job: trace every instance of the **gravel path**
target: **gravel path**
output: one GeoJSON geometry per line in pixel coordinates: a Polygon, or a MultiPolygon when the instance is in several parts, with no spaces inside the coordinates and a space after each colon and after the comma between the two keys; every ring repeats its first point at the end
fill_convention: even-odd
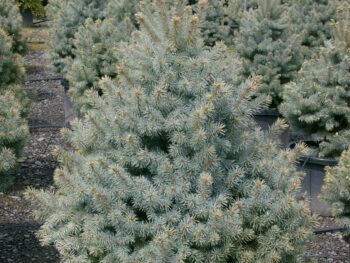
{"type": "MultiPolygon", "coordinates": [[[[32,129],[25,148],[19,162],[19,168],[13,175],[13,186],[5,193],[0,193],[0,262],[27,263],[27,262],[48,263],[53,263],[60,262],[58,252],[52,247],[42,247],[35,235],[41,223],[35,221],[31,216],[32,208],[30,204],[24,199],[23,194],[27,187],[42,188],[48,188],[52,187],[53,181],[53,172],[57,166],[57,161],[52,155],[52,151],[56,146],[65,144],[62,140],[58,129],[32,129]]],[[[31,83],[27,82],[23,85],[32,100],[29,113],[29,125],[60,125],[64,124],[64,118],[63,99],[64,91],[57,81],[44,81],[31,83]]],[[[26,79],[49,78],[57,75],[52,68],[48,66],[46,51],[30,51],[25,58],[26,70],[26,79]]]]}

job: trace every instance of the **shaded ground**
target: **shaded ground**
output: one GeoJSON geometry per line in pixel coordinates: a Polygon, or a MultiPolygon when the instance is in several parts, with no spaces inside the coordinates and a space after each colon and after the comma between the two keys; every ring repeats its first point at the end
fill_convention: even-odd
{"type": "MultiPolygon", "coordinates": [[[[0,193],[0,263],[4,262],[25,263],[29,262],[46,263],[51,263],[59,262],[59,256],[56,250],[52,247],[42,247],[35,235],[41,223],[35,221],[31,216],[32,206],[23,198],[23,192],[27,187],[44,188],[48,188],[52,186],[52,180],[53,172],[58,163],[52,155],[52,150],[59,145],[63,145],[58,129],[32,129],[21,159],[19,161],[19,169],[12,175],[13,183],[6,193],[0,193]]],[[[32,100],[28,121],[30,126],[44,124],[56,125],[64,123],[63,97],[64,92],[58,81],[49,82],[43,81],[32,83],[26,82],[24,86],[32,100]]],[[[47,66],[47,56],[45,51],[40,50],[38,51],[32,51],[25,57],[26,69],[27,74],[26,79],[48,78],[56,75],[52,68],[47,66]]]]}

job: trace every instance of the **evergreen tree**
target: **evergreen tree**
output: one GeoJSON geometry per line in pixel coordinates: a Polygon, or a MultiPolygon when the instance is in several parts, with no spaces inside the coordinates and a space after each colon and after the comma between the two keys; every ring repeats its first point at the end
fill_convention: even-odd
{"type": "Polygon", "coordinates": [[[49,37],[50,55],[52,62],[59,72],[64,72],[67,63],[66,59],[74,57],[72,51],[74,47],[73,39],[75,34],[81,25],[82,26],[87,18],[95,20],[104,18],[104,10],[109,0],[65,0],[61,3],[54,1],[49,3],[48,8],[48,14],[50,21],[49,37]]]}
{"type": "Polygon", "coordinates": [[[24,93],[19,84],[23,75],[22,61],[18,54],[13,53],[14,49],[12,45],[13,41],[7,34],[7,33],[0,28],[0,191],[3,191],[7,186],[11,179],[6,174],[14,168],[16,161],[16,157],[18,157],[23,146],[28,130],[25,119],[23,118],[25,111],[24,105],[26,102],[24,93]]]}
{"type": "Polygon", "coordinates": [[[348,236],[350,235],[350,210],[349,212],[350,197],[350,148],[343,152],[340,158],[338,166],[332,167],[327,167],[326,174],[322,191],[322,195],[324,199],[332,205],[332,214],[340,224],[345,225],[347,228],[345,235],[348,236]]]}
{"type": "Polygon", "coordinates": [[[239,57],[242,60],[243,68],[240,75],[243,80],[254,74],[262,76],[262,85],[260,91],[261,93],[270,95],[272,98],[272,103],[271,107],[278,107],[282,99],[283,86],[294,78],[296,73],[300,68],[303,61],[303,57],[300,51],[300,41],[291,32],[288,21],[286,4],[281,4],[281,0],[259,0],[257,9],[251,10],[245,15],[241,21],[240,33],[235,41],[235,48],[239,57]]]}
{"type": "Polygon", "coordinates": [[[228,1],[224,0],[220,1],[214,0],[208,0],[208,7],[206,11],[206,16],[201,27],[204,39],[205,44],[208,46],[214,46],[217,41],[223,41],[227,44],[231,43],[233,32],[232,26],[237,25],[240,18],[244,11],[242,1],[240,0],[232,0],[228,1]]]}
{"type": "MultiPolygon", "coordinates": [[[[246,10],[257,7],[257,0],[253,0],[247,1],[246,6],[243,0],[209,0],[205,18],[201,25],[201,29],[205,44],[208,46],[214,46],[217,41],[222,41],[229,46],[233,45],[233,38],[236,30],[238,31],[240,22],[246,10]]],[[[198,9],[198,1],[194,1],[195,9],[198,9]]]]}
{"type": "MultiPolygon", "coordinates": [[[[158,0],[149,5],[144,5],[137,16],[141,29],[133,34],[130,44],[122,46],[123,59],[119,66],[117,79],[104,78],[100,83],[103,93],[102,97],[91,90],[90,97],[95,109],[90,110],[82,121],[76,123],[72,131],[63,132],[76,150],[72,151],[56,150],[62,166],[55,172],[56,192],[28,190],[27,197],[37,205],[36,216],[45,222],[38,234],[44,244],[54,243],[66,262],[266,262],[296,262],[313,221],[305,204],[297,201],[295,197],[299,187],[302,173],[296,171],[295,162],[304,148],[299,145],[295,151],[280,151],[277,145],[279,129],[286,125],[280,120],[266,134],[257,129],[251,116],[266,105],[266,96],[255,97],[256,80],[252,79],[241,85],[235,86],[236,62],[226,63],[226,48],[220,44],[209,50],[204,47],[199,28],[201,16],[193,15],[192,7],[187,7],[179,0],[169,11],[163,0],[158,0]]],[[[200,6],[204,10],[205,2],[201,0],[200,6]]]]}
{"type": "Polygon", "coordinates": [[[20,32],[22,21],[22,19],[20,15],[18,6],[16,5],[15,0],[0,0],[0,28],[6,32],[9,36],[13,38],[13,42],[12,47],[13,51],[22,54],[24,54],[26,50],[25,45],[22,39],[20,32]]]}
{"type": "Polygon", "coordinates": [[[15,93],[11,91],[7,91],[0,94],[0,192],[6,189],[12,179],[7,175],[11,170],[15,168],[16,162],[16,158],[19,156],[24,145],[25,140],[28,135],[28,130],[27,123],[23,117],[22,112],[23,106],[17,98],[15,93]]]}
{"type": "Polygon", "coordinates": [[[331,30],[331,21],[336,18],[336,5],[334,0],[296,0],[291,3],[291,7],[289,11],[289,16],[291,20],[291,24],[294,31],[301,36],[302,45],[304,46],[305,53],[308,58],[318,53],[315,49],[319,48],[323,46],[325,41],[331,39],[332,35],[331,30]]]}
{"type": "Polygon", "coordinates": [[[303,135],[305,139],[317,141],[321,142],[319,156],[324,157],[339,157],[342,151],[348,147],[350,142],[350,109],[349,105],[350,97],[350,23],[348,5],[343,5],[338,8],[338,22],[334,24],[334,38],[326,43],[324,48],[320,51],[319,58],[313,58],[305,62],[294,83],[289,84],[285,89],[284,100],[285,101],[281,107],[281,111],[288,120],[293,131],[303,135]]]}
{"type": "MultiPolygon", "coordinates": [[[[71,68],[68,70],[67,77],[70,84],[69,95],[78,114],[81,114],[90,108],[85,93],[90,89],[98,89],[98,82],[101,77],[106,76],[113,78],[116,76],[116,64],[118,60],[118,43],[122,41],[126,41],[130,38],[132,31],[136,29],[133,23],[135,10],[136,1],[124,0],[115,0],[110,2],[107,10],[106,19],[102,21],[100,20],[94,21],[89,18],[84,25],[80,27],[75,35],[73,42],[74,47],[73,52],[74,57],[71,68]]],[[[101,90],[98,91],[101,95],[101,90]]]]}
{"type": "Polygon", "coordinates": [[[0,42],[0,92],[6,90],[12,84],[19,84],[22,82],[24,75],[23,58],[18,54],[13,52],[13,40],[4,30],[0,29],[0,37],[1,35],[0,42]]]}

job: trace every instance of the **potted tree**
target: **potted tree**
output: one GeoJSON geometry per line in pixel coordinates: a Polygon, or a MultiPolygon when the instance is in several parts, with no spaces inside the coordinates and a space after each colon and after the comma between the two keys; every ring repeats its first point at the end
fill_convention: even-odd
{"type": "Polygon", "coordinates": [[[8,36],[7,32],[0,29],[0,105],[0,187],[0,191],[6,190],[13,178],[9,174],[16,166],[16,159],[20,154],[23,148],[25,140],[28,135],[28,128],[27,123],[24,117],[26,112],[25,105],[27,102],[24,92],[21,87],[21,83],[24,74],[23,61],[19,54],[14,53],[12,46],[13,42],[12,38],[8,36]]]}
{"type": "Polygon", "coordinates": [[[350,143],[350,58],[349,54],[350,42],[350,23],[347,5],[341,5],[338,9],[338,21],[333,24],[333,38],[329,41],[325,43],[325,47],[321,49],[318,57],[312,58],[304,63],[296,81],[286,86],[283,96],[284,101],[280,108],[281,111],[288,121],[293,132],[306,141],[311,141],[311,145],[316,146],[314,156],[307,157],[304,161],[304,168],[309,172],[310,185],[318,185],[317,189],[310,194],[316,199],[320,191],[324,176],[324,168],[328,165],[335,165],[342,151],[348,148],[350,143]]]}
{"type": "MultiPolygon", "coordinates": [[[[202,17],[194,16],[192,8],[182,5],[183,1],[177,1],[169,11],[162,0],[158,0],[142,7],[143,13],[136,14],[141,27],[121,52],[124,59],[119,65],[117,79],[103,78],[100,83],[104,93],[102,97],[92,91],[90,97],[95,106],[73,130],[64,132],[76,150],[70,151],[56,150],[62,165],[55,173],[56,191],[28,190],[25,195],[37,206],[36,216],[44,221],[39,234],[44,244],[55,244],[62,256],[63,260],[75,262],[269,262],[282,263],[297,262],[303,251],[303,245],[307,239],[314,222],[306,205],[295,198],[302,174],[296,171],[295,161],[304,148],[301,144],[296,151],[283,152],[276,146],[275,133],[266,134],[257,129],[250,115],[259,105],[254,97],[257,82],[253,79],[242,85],[234,85],[234,72],[235,62],[225,64],[225,47],[219,44],[213,49],[204,47],[199,27],[202,17]]],[[[205,8],[205,1],[201,1],[201,8],[205,8]]],[[[280,123],[274,129],[278,132],[280,123]]]]}
{"type": "Polygon", "coordinates": [[[6,32],[13,40],[12,45],[12,51],[19,54],[23,55],[26,51],[26,47],[20,31],[21,27],[22,20],[19,9],[14,0],[0,0],[0,28],[6,32]]]}
{"type": "Polygon", "coordinates": [[[89,90],[94,89],[102,96],[103,92],[98,86],[99,79],[105,76],[113,78],[117,77],[116,66],[118,58],[119,45],[123,42],[127,42],[130,38],[132,32],[137,29],[134,22],[135,18],[136,3],[139,1],[127,1],[117,4],[121,0],[113,0],[108,4],[105,20],[95,20],[88,18],[82,26],[80,26],[74,37],[73,42],[74,47],[72,52],[74,58],[69,65],[69,70],[67,70],[67,79],[69,83],[69,88],[68,95],[72,102],[76,114],[81,117],[85,112],[91,108],[87,95],[89,90]]]}
{"type": "Polygon", "coordinates": [[[17,3],[20,8],[23,19],[23,26],[31,26],[33,25],[34,17],[38,19],[43,19],[45,16],[45,11],[44,4],[43,0],[16,0],[17,3]]]}
{"type": "Polygon", "coordinates": [[[338,166],[332,167],[326,167],[326,174],[322,191],[322,198],[331,205],[332,215],[335,217],[339,224],[345,225],[346,229],[344,234],[344,238],[349,244],[350,228],[350,148],[349,148],[343,152],[340,158],[338,166]]]}
{"type": "MultiPolygon", "coordinates": [[[[278,108],[282,100],[282,95],[283,87],[288,83],[293,80],[303,61],[303,56],[300,50],[301,43],[296,34],[293,34],[288,16],[288,6],[279,0],[259,0],[257,9],[250,9],[241,20],[240,31],[234,42],[234,47],[240,60],[242,61],[242,70],[240,70],[241,82],[253,74],[261,76],[261,87],[258,91],[262,94],[269,95],[272,100],[270,108],[255,115],[256,120],[263,129],[268,129],[280,116],[278,108]]],[[[287,129],[281,138],[283,145],[288,144],[289,136],[287,129]]]]}
{"type": "Polygon", "coordinates": [[[291,26],[293,31],[301,36],[301,43],[303,48],[303,52],[307,59],[315,55],[320,47],[324,46],[324,42],[332,38],[331,27],[331,23],[336,17],[336,1],[328,0],[297,0],[292,2],[288,14],[290,18],[291,26]]]}

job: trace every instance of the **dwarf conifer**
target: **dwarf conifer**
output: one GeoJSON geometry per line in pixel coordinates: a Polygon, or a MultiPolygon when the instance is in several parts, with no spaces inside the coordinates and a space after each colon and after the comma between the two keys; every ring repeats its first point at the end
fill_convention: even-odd
{"type": "Polygon", "coordinates": [[[279,120],[266,134],[257,129],[251,116],[266,105],[266,96],[256,96],[257,82],[254,78],[240,85],[234,85],[238,65],[234,59],[228,63],[225,46],[218,44],[212,49],[205,48],[200,33],[199,24],[204,15],[205,1],[200,1],[201,10],[195,16],[192,9],[179,1],[169,10],[163,0],[157,0],[150,4],[142,6],[142,13],[136,14],[141,30],[135,32],[129,44],[123,46],[117,79],[103,78],[100,83],[103,96],[91,91],[90,96],[94,108],[87,113],[83,119],[75,124],[73,130],[63,132],[74,147],[73,151],[56,150],[62,166],[55,172],[56,192],[28,190],[27,197],[37,205],[36,216],[45,222],[40,231],[39,235],[44,244],[54,243],[66,261],[79,262],[262,262],[297,262],[313,221],[305,204],[297,201],[295,197],[299,187],[302,174],[296,171],[295,163],[303,147],[299,146],[294,151],[281,151],[277,145],[280,128],[286,126],[279,120]]]}
{"type": "Polygon", "coordinates": [[[328,167],[326,171],[326,176],[324,180],[324,185],[322,191],[322,195],[324,199],[332,205],[332,213],[338,222],[338,223],[347,227],[346,235],[349,236],[350,234],[350,213],[349,209],[350,201],[350,149],[346,149],[342,154],[339,161],[338,165],[334,167],[328,167]]]}
{"type": "Polygon", "coordinates": [[[12,38],[4,31],[0,28],[0,191],[4,190],[7,186],[9,180],[8,173],[15,167],[16,161],[16,157],[18,157],[24,145],[25,139],[28,133],[28,128],[24,118],[25,110],[24,106],[27,102],[23,91],[20,85],[24,71],[22,65],[23,61],[19,55],[14,53],[13,42],[12,38]]]}
{"type": "Polygon", "coordinates": [[[284,102],[281,107],[281,111],[288,120],[294,132],[302,135],[306,139],[320,142],[320,151],[319,155],[322,157],[339,157],[342,151],[349,147],[350,139],[350,108],[349,104],[350,98],[350,28],[349,5],[343,4],[338,9],[338,21],[333,23],[333,39],[325,43],[325,47],[321,49],[319,56],[311,59],[305,62],[295,81],[286,86],[284,97],[284,102]]]}
{"type": "Polygon", "coordinates": [[[13,40],[12,51],[22,54],[24,54],[26,50],[25,45],[20,32],[22,21],[21,15],[20,15],[18,6],[16,4],[15,0],[0,0],[0,28],[6,32],[13,40]]]}
{"type": "Polygon", "coordinates": [[[136,8],[137,1],[123,0],[112,0],[108,5],[106,9],[106,19],[94,21],[90,18],[80,27],[74,37],[73,44],[74,45],[72,62],[70,67],[67,71],[67,78],[70,84],[69,95],[73,103],[76,112],[80,115],[91,107],[88,102],[86,96],[86,92],[90,89],[98,90],[101,96],[101,91],[98,87],[98,82],[101,77],[108,76],[112,78],[116,77],[116,66],[118,59],[118,46],[121,41],[128,41],[132,32],[136,29],[134,16],[136,8]]]}
{"type": "Polygon", "coordinates": [[[235,41],[235,49],[242,62],[243,70],[239,73],[243,80],[253,74],[262,76],[260,93],[271,95],[272,99],[272,103],[271,107],[278,107],[282,99],[283,86],[292,80],[302,64],[303,58],[300,48],[300,42],[296,36],[292,34],[287,14],[287,5],[281,3],[281,0],[258,0],[258,9],[252,9],[241,19],[240,32],[235,41]]]}

